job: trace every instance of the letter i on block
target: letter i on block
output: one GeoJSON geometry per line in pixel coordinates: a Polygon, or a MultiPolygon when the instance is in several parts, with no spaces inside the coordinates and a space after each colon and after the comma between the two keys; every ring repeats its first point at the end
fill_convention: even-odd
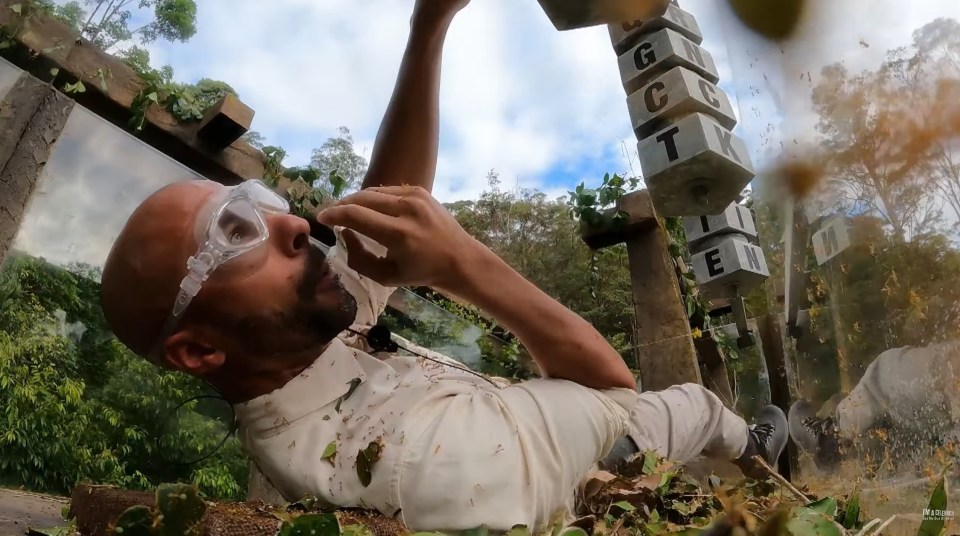
{"type": "Polygon", "coordinates": [[[701,292],[707,299],[731,298],[744,293],[763,282],[770,274],[762,249],[751,243],[744,237],[737,235],[731,235],[721,239],[709,248],[692,256],[691,259],[701,292]]]}

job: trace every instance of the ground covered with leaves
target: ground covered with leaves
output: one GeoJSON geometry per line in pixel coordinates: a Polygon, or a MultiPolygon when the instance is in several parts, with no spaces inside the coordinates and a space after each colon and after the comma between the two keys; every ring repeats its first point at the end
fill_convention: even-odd
{"type": "MultiPolygon", "coordinates": [[[[859,489],[855,489],[846,497],[817,497],[808,490],[798,488],[776,475],[764,480],[743,479],[726,482],[712,475],[702,481],[693,478],[682,467],[651,453],[640,454],[614,474],[602,471],[591,474],[577,492],[577,519],[572,522],[557,521],[550,529],[537,533],[553,536],[581,536],[686,534],[707,536],[738,535],[844,536],[885,534],[892,519],[868,519],[861,509],[859,489]]],[[[205,501],[194,487],[182,484],[168,484],[157,488],[155,506],[135,506],[124,512],[110,527],[110,534],[128,536],[151,536],[216,534],[217,518],[250,527],[249,535],[372,536],[411,535],[409,531],[394,519],[359,510],[328,511],[318,506],[319,501],[307,499],[280,507],[268,506],[258,503],[214,503],[205,501]]],[[[922,522],[918,534],[922,536],[948,535],[949,519],[929,519],[922,522]]],[[[929,501],[928,509],[949,513],[944,479],[940,478],[929,501]]],[[[68,527],[35,533],[53,536],[69,536],[78,534],[75,521],[68,527]]],[[[506,533],[512,536],[532,536],[528,527],[518,526],[506,533]]],[[[483,526],[466,532],[471,536],[486,536],[494,532],[483,526]]],[[[413,533],[413,536],[438,536],[442,533],[413,533]]]]}

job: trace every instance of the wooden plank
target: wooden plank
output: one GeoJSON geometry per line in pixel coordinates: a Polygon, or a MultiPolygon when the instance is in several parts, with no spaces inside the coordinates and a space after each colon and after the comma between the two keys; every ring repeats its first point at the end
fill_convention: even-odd
{"type": "MultiPolygon", "coordinates": [[[[4,56],[17,65],[45,81],[51,79],[50,68],[58,68],[57,84],[81,80],[86,88],[85,92],[71,94],[71,98],[108,120],[126,130],[131,115],[130,108],[136,97],[147,84],[121,60],[85,42],[69,27],[54,18],[35,10],[27,17],[20,17],[9,8],[19,0],[0,0],[0,23],[10,34],[16,32],[16,41],[20,44],[4,51],[4,56]]],[[[160,106],[148,107],[144,129],[138,136],[145,142],[208,178],[229,184],[263,176],[263,154],[242,140],[237,140],[222,150],[211,149],[198,138],[199,122],[181,123],[160,106]]]]}
{"type": "Polygon", "coordinates": [[[17,136],[0,141],[0,157],[6,157],[0,176],[0,262],[2,262],[18,231],[28,202],[35,189],[43,168],[49,156],[51,148],[61,132],[74,105],[72,101],[53,89],[34,80],[21,79],[11,92],[4,108],[10,108],[10,116],[4,117],[0,111],[0,130],[17,136]],[[17,109],[22,104],[22,110],[17,109]]]}

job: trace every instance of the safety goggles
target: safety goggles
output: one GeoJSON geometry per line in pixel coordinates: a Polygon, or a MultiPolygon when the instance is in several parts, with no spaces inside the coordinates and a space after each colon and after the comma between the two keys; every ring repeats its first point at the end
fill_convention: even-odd
{"type": "MultiPolygon", "coordinates": [[[[203,284],[215,270],[237,270],[250,269],[262,255],[264,249],[259,247],[269,239],[269,230],[266,220],[266,214],[289,214],[289,203],[259,180],[249,180],[239,185],[223,189],[206,203],[199,213],[194,231],[196,241],[199,247],[196,253],[187,260],[187,273],[181,282],[179,290],[171,312],[157,341],[157,347],[169,336],[187,307],[199,292],[203,284]]],[[[160,348],[155,348],[152,354],[160,348]]]]}

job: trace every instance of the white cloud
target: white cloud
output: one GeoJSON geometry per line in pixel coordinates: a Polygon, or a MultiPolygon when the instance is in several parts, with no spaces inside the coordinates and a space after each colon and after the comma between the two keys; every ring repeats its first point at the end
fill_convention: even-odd
{"type": "MultiPolygon", "coordinates": [[[[443,65],[441,150],[436,195],[446,200],[475,196],[485,187],[484,176],[491,167],[525,187],[569,188],[581,180],[595,181],[606,171],[640,171],[615,58],[604,27],[557,33],[535,0],[474,0],[453,23],[445,48],[443,65]]],[[[413,0],[207,0],[199,2],[198,33],[189,43],[159,43],[150,47],[156,64],[171,63],[182,81],[210,77],[228,81],[256,111],[253,127],[288,150],[290,163],[300,163],[342,124],[351,128],[360,150],[368,154],[392,89],[406,39],[413,0]]],[[[814,138],[816,118],[809,108],[809,92],[821,66],[840,60],[855,70],[875,66],[887,49],[908,44],[913,30],[938,16],[960,17],[960,4],[952,0],[925,0],[911,4],[889,0],[813,0],[797,40],[781,46],[761,40],[735,22],[725,2],[710,0],[682,0],[682,7],[696,16],[721,76],[721,86],[728,91],[741,120],[736,132],[747,140],[758,168],[777,156],[782,142],[814,138]],[[813,81],[799,80],[810,71],[813,81]]]]}

